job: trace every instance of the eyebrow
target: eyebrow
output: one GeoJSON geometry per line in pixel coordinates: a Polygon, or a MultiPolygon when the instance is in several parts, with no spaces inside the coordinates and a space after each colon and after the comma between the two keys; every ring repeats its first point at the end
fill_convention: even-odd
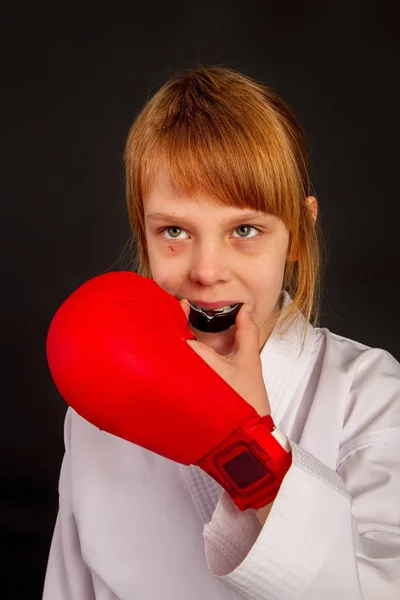
{"type": "MultiPolygon", "coordinates": [[[[275,217],[271,214],[256,212],[248,212],[238,216],[224,220],[223,224],[232,224],[230,225],[240,224],[244,223],[249,220],[253,220],[259,218],[265,218],[272,219],[275,217]]],[[[179,222],[191,225],[189,220],[173,213],[171,214],[158,212],[147,214],[145,218],[149,220],[154,220],[171,223],[172,222],[179,222]]]]}

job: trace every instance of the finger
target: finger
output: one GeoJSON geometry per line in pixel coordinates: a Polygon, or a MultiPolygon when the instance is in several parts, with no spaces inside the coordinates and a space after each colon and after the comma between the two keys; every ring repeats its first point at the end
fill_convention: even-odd
{"type": "Polygon", "coordinates": [[[220,356],[217,352],[207,345],[201,342],[192,340],[186,340],[186,343],[191,346],[192,349],[204,360],[208,363],[215,360],[215,359],[220,360],[224,358],[220,356]]]}
{"type": "Polygon", "coordinates": [[[182,308],[185,314],[187,320],[188,320],[190,312],[190,305],[187,299],[181,299],[180,302],[182,308]]]}
{"type": "Polygon", "coordinates": [[[259,329],[253,318],[252,318],[250,305],[244,304],[241,308],[236,318],[235,345],[235,353],[237,358],[252,360],[255,356],[259,356],[259,329]]]}

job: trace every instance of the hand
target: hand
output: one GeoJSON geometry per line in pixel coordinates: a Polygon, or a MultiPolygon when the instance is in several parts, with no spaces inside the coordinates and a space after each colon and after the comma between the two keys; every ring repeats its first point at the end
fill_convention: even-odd
{"type": "Polygon", "coordinates": [[[182,313],[182,304],[152,280],[132,272],[110,272],[95,277],[81,285],[60,306],[52,320],[47,337],[46,350],[49,368],[60,394],[78,414],[98,428],[181,464],[199,466],[226,489],[240,510],[263,507],[270,499],[271,491],[268,485],[251,495],[233,489],[227,474],[214,463],[213,455],[232,437],[237,440],[238,432],[248,432],[260,422],[257,415],[264,416],[269,412],[269,404],[262,376],[258,345],[257,325],[245,314],[247,307],[236,318],[237,331],[232,354],[224,359],[204,344],[193,342],[194,336],[187,323],[187,310],[182,313]]]}
{"type": "MultiPolygon", "coordinates": [[[[259,350],[259,329],[252,317],[248,314],[249,306],[244,304],[241,308],[236,318],[236,327],[234,343],[234,348],[231,354],[227,356],[222,356],[205,344],[199,341],[187,340],[186,343],[223,379],[250,405],[257,411],[261,417],[271,413],[268,397],[262,374],[262,368],[259,350]]],[[[190,307],[189,302],[185,299],[180,302],[187,319],[189,317],[190,307]]]]}

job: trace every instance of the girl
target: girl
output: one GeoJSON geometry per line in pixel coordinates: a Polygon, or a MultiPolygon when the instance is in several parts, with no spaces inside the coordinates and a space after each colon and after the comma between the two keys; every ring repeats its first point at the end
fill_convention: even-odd
{"type": "Polygon", "coordinates": [[[69,408],[65,424],[65,454],[60,477],[60,505],[50,553],[43,596],[45,600],[160,600],[296,599],[391,600],[400,599],[400,365],[387,351],[371,348],[317,327],[321,254],[317,199],[311,195],[304,138],[299,126],[286,104],[266,87],[232,70],[200,67],[170,79],[145,106],[130,131],[125,152],[128,210],[135,241],[137,272],[179,300],[194,338],[186,343],[262,417],[272,416],[276,429],[272,433],[290,460],[274,493],[264,505],[240,510],[228,491],[198,466],[186,466],[99,429],[69,408]],[[211,332],[192,317],[196,311],[213,317],[222,305],[241,305],[234,326],[211,332]]]}

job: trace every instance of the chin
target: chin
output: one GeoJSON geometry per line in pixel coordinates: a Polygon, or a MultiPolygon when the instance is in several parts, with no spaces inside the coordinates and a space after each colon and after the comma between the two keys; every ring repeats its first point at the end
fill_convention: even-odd
{"type": "Polygon", "coordinates": [[[203,332],[191,326],[190,328],[196,337],[198,341],[203,343],[212,348],[216,352],[221,355],[228,355],[232,352],[236,327],[234,324],[232,327],[225,331],[216,333],[203,332]]]}

